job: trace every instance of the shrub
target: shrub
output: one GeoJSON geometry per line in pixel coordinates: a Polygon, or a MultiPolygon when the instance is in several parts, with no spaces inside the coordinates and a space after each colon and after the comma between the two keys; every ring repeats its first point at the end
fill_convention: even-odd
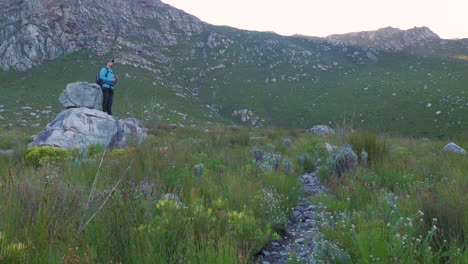
{"type": "Polygon", "coordinates": [[[253,162],[256,166],[256,167],[265,172],[267,171],[271,171],[276,170],[280,167],[281,156],[282,155],[268,152],[267,153],[263,147],[255,146],[250,151],[253,157],[253,162]]]}
{"type": "Polygon", "coordinates": [[[229,212],[228,217],[228,221],[230,229],[232,232],[235,239],[240,242],[244,246],[250,249],[255,245],[262,245],[266,243],[272,235],[271,227],[267,226],[266,228],[262,227],[261,222],[254,217],[250,211],[244,210],[240,212],[235,211],[229,212]]]}
{"type": "Polygon", "coordinates": [[[105,151],[105,146],[99,143],[93,143],[88,146],[86,150],[87,156],[90,157],[103,152],[105,151]]]}
{"type": "Polygon", "coordinates": [[[270,153],[266,153],[262,161],[256,163],[257,167],[264,172],[269,171],[277,170],[278,169],[280,164],[281,156],[280,154],[270,153]]]}
{"type": "Polygon", "coordinates": [[[341,177],[347,172],[357,167],[358,163],[358,158],[356,154],[353,150],[350,145],[345,145],[339,149],[330,156],[328,160],[328,164],[330,171],[332,171],[335,176],[341,177]]]}
{"type": "Polygon", "coordinates": [[[354,113],[353,116],[351,119],[351,121],[347,121],[345,115],[341,123],[339,123],[335,122],[335,126],[336,136],[339,144],[345,144],[349,139],[353,133],[353,126],[352,122],[354,117],[354,113]]]}
{"type": "Polygon", "coordinates": [[[353,147],[353,149],[358,153],[360,161],[362,158],[362,153],[365,152],[368,154],[367,160],[369,165],[374,165],[375,162],[380,159],[381,160],[387,152],[388,149],[386,141],[380,142],[378,139],[376,134],[368,131],[363,130],[353,134],[349,138],[349,142],[353,147]]]}
{"type": "Polygon", "coordinates": [[[250,137],[248,133],[242,132],[234,132],[229,138],[229,143],[232,145],[248,146],[250,143],[250,137]]]}
{"type": "Polygon", "coordinates": [[[283,225],[287,223],[287,215],[288,209],[283,206],[280,194],[275,189],[271,187],[267,187],[262,189],[259,194],[254,197],[259,200],[260,205],[266,220],[272,225],[283,225]]]}
{"type": "Polygon", "coordinates": [[[203,175],[203,171],[205,167],[206,166],[202,163],[198,163],[200,164],[195,165],[194,168],[195,173],[199,179],[201,179],[203,175]]]}
{"type": "Polygon", "coordinates": [[[286,159],[283,159],[282,163],[284,171],[287,175],[291,175],[293,173],[294,169],[292,165],[292,163],[290,159],[288,158],[284,158],[286,159]]]}
{"type": "Polygon", "coordinates": [[[66,158],[71,157],[71,151],[54,147],[48,146],[38,146],[36,147],[32,147],[28,148],[25,155],[25,159],[26,163],[35,166],[42,166],[46,164],[46,163],[50,163],[60,161],[66,158]]]}
{"type": "Polygon", "coordinates": [[[252,155],[255,162],[259,162],[263,160],[265,154],[265,150],[264,148],[259,146],[256,146],[252,148],[250,152],[251,152],[252,155]]]}
{"type": "Polygon", "coordinates": [[[315,162],[311,155],[306,153],[307,154],[301,154],[297,155],[297,162],[299,166],[299,167],[303,169],[303,172],[312,172],[315,168],[316,167],[315,162]]]}
{"type": "Polygon", "coordinates": [[[292,144],[292,140],[288,138],[284,138],[286,139],[283,139],[283,143],[286,148],[289,148],[292,144]]]}

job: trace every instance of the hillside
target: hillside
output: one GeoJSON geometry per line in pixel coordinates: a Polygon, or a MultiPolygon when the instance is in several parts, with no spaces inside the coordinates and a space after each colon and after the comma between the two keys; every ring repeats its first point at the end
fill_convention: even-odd
{"type": "Polygon", "coordinates": [[[412,53],[405,50],[422,50],[418,45],[406,45],[404,51],[386,50],[346,43],[337,43],[327,39],[287,37],[269,33],[247,31],[209,25],[192,16],[156,0],[116,0],[108,12],[102,12],[103,1],[82,0],[78,1],[5,0],[0,2],[0,56],[2,97],[0,101],[0,126],[44,126],[60,109],[55,99],[67,83],[79,80],[92,81],[105,58],[113,57],[117,60],[116,71],[123,79],[117,88],[115,106],[116,114],[120,116],[135,116],[148,121],[192,125],[206,125],[206,121],[218,124],[239,122],[239,118],[231,116],[235,110],[248,109],[260,120],[260,125],[291,126],[305,128],[318,123],[332,123],[346,116],[359,126],[397,134],[446,137],[466,132],[468,102],[466,92],[468,65],[468,52],[464,40],[456,41],[426,38],[432,55],[412,53]]]}

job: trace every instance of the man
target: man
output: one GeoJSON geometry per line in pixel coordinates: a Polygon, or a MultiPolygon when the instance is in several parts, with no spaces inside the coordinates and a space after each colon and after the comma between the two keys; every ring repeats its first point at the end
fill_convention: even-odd
{"type": "Polygon", "coordinates": [[[113,59],[111,60],[107,60],[105,63],[106,67],[103,68],[100,72],[99,76],[100,78],[103,82],[102,86],[103,98],[103,106],[102,104],[103,111],[110,115],[112,115],[112,111],[111,109],[113,101],[114,90],[114,86],[117,82],[118,80],[118,76],[113,73],[112,68],[114,64],[114,60],[113,59]]]}

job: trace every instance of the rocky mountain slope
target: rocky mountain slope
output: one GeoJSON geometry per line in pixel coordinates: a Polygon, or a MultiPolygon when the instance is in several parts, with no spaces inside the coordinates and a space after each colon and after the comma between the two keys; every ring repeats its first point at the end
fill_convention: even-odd
{"type": "Polygon", "coordinates": [[[6,110],[0,112],[0,122],[4,125],[28,125],[40,123],[42,119],[22,113],[25,103],[41,112],[45,106],[55,107],[49,98],[56,98],[66,84],[75,81],[92,81],[104,58],[114,58],[118,61],[116,70],[123,77],[119,85],[120,95],[126,94],[124,102],[116,104],[116,111],[122,115],[140,113],[142,120],[191,124],[199,122],[244,122],[259,125],[301,126],[306,127],[319,123],[328,123],[342,118],[344,113],[353,114],[361,125],[386,130],[407,133],[440,135],[463,130],[468,120],[462,114],[468,106],[465,91],[468,49],[465,40],[456,41],[442,40],[427,29],[415,29],[409,32],[392,29],[374,33],[362,33],[349,39],[337,36],[326,39],[289,37],[280,36],[273,33],[246,31],[206,24],[195,17],[156,0],[114,0],[111,5],[105,0],[0,0],[0,62],[3,97],[0,103],[6,110]],[[388,43],[388,48],[380,48],[376,45],[382,42],[388,43]],[[248,112],[249,119],[233,114],[248,112]],[[415,55],[434,54],[425,59],[415,55]],[[421,42],[428,48],[422,50],[421,42]],[[405,122],[414,122],[408,127],[405,122]]]}
{"type": "Polygon", "coordinates": [[[439,36],[426,27],[417,27],[406,30],[402,30],[390,27],[386,27],[375,31],[368,31],[336,35],[332,35],[325,38],[333,43],[342,44],[380,49],[388,51],[402,51],[407,47],[417,45],[423,45],[428,42],[435,40],[442,40],[439,36]]]}
{"type": "MultiPolygon", "coordinates": [[[[465,53],[468,48],[468,38],[464,39],[443,39],[427,27],[416,27],[406,30],[391,27],[387,27],[373,31],[351,32],[353,33],[331,35],[324,38],[326,40],[337,45],[358,47],[372,49],[389,52],[404,53],[423,56],[436,56],[440,57],[455,56],[460,53],[465,53]]],[[[299,35],[295,35],[295,37],[316,40],[321,38],[299,35]]]]}

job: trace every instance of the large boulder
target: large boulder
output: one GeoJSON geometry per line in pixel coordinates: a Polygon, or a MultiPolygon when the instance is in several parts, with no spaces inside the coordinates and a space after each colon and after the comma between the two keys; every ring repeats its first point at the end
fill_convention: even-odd
{"type": "Polygon", "coordinates": [[[122,148],[126,146],[129,137],[132,136],[141,140],[146,137],[146,130],[142,128],[140,123],[136,121],[117,120],[112,116],[101,111],[82,107],[83,108],[71,108],[60,113],[45,129],[35,136],[30,146],[40,146],[47,145],[67,149],[71,149],[75,148],[84,149],[91,144],[97,143],[102,145],[109,149],[114,148],[122,148]]]}
{"type": "Polygon", "coordinates": [[[113,147],[118,148],[123,148],[127,145],[130,140],[135,140],[135,142],[140,143],[147,137],[147,129],[143,127],[143,123],[137,119],[131,118],[126,119],[118,120],[118,131],[114,138],[113,147]]]}
{"type": "Polygon", "coordinates": [[[328,126],[324,125],[316,125],[311,128],[312,129],[307,130],[307,132],[312,133],[319,135],[328,135],[335,134],[335,130],[328,126]]]}
{"type": "Polygon", "coordinates": [[[65,89],[59,97],[59,101],[63,107],[68,108],[74,108],[85,107],[93,109],[101,109],[102,101],[102,93],[101,89],[99,85],[85,82],[75,82],[67,85],[65,89]]]}
{"type": "Polygon", "coordinates": [[[448,144],[443,148],[443,151],[452,152],[452,153],[461,154],[463,155],[467,153],[466,152],[464,149],[452,142],[448,144]]]}

